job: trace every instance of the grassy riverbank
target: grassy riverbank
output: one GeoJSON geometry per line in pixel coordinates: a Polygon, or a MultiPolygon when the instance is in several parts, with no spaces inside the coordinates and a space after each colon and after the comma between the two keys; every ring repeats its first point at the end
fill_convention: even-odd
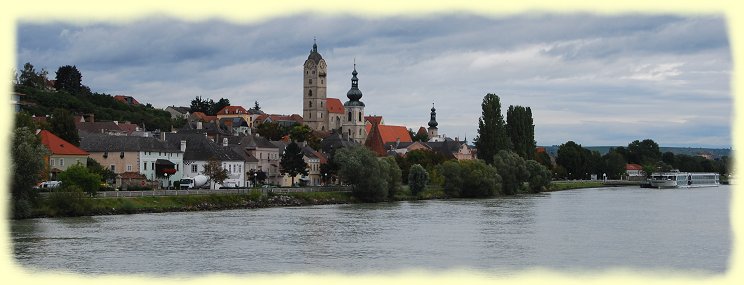
{"type": "MultiPolygon", "coordinates": [[[[32,211],[31,217],[50,217],[106,215],[168,212],[203,211],[233,209],[245,209],[275,207],[359,203],[349,192],[304,192],[262,195],[258,190],[247,194],[227,194],[193,195],[139,197],[115,198],[91,198],[61,193],[44,198],[32,211]]],[[[398,193],[394,196],[393,200],[398,201],[441,199],[448,198],[441,186],[428,186],[426,190],[416,195],[412,195],[407,185],[403,185],[398,193]]],[[[603,187],[608,186],[599,181],[561,181],[551,183],[550,188],[547,192],[573,189],[603,187]]]]}
{"type": "Polygon", "coordinates": [[[601,181],[553,181],[549,186],[549,188],[546,192],[558,191],[576,189],[589,188],[606,187],[610,186],[605,184],[601,181]]]}

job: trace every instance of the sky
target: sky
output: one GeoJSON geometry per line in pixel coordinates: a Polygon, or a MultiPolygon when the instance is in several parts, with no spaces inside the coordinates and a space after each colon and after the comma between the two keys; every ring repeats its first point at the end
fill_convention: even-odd
{"type": "Polygon", "coordinates": [[[257,100],[264,111],[279,114],[302,114],[302,67],[316,38],[319,51],[328,65],[328,96],[345,101],[355,61],[366,115],[382,115],[387,125],[404,125],[415,130],[428,123],[430,108],[435,104],[440,134],[471,140],[476,137],[482,99],[488,92],[499,95],[504,116],[509,105],[531,107],[537,145],[560,145],[570,140],[585,146],[624,146],[635,140],[652,139],[662,146],[730,148],[732,144],[731,130],[733,103],[731,91],[732,59],[725,17],[716,15],[623,14],[617,15],[533,13],[487,17],[463,13],[442,13],[430,16],[367,18],[348,16],[300,14],[282,16],[255,23],[233,23],[219,19],[193,21],[163,16],[150,16],[126,23],[18,22],[16,69],[21,70],[24,62],[49,71],[51,79],[59,66],[74,65],[82,72],[83,83],[95,92],[130,96],[156,107],[187,106],[197,96],[214,99],[227,98],[233,104],[251,108],[257,100]]]}

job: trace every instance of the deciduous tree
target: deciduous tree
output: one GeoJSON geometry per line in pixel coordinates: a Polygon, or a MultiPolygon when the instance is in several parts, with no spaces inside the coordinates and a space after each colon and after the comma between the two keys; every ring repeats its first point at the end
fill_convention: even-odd
{"type": "Polygon", "coordinates": [[[295,142],[291,142],[281,154],[280,167],[280,171],[282,175],[286,174],[290,175],[292,181],[292,185],[294,185],[294,177],[300,174],[304,175],[308,175],[307,164],[303,159],[304,155],[300,147],[295,142]]]}
{"type": "Polygon", "coordinates": [[[526,167],[525,161],[518,155],[511,151],[505,150],[501,150],[494,156],[493,165],[496,169],[502,180],[502,194],[511,195],[518,193],[523,182],[526,182],[529,177],[529,173],[526,167]]]}
{"type": "Polygon", "coordinates": [[[352,189],[352,195],[359,200],[366,202],[372,202],[383,201],[387,196],[387,184],[382,175],[380,167],[375,154],[369,150],[361,146],[353,146],[337,150],[333,158],[338,166],[339,177],[346,183],[351,185],[352,189]]]}
{"type": "Polygon", "coordinates": [[[410,167],[408,180],[409,182],[409,187],[413,196],[417,195],[425,190],[429,179],[429,176],[426,170],[419,164],[415,164],[410,167]]]}
{"type": "Polygon", "coordinates": [[[56,72],[56,80],[54,84],[55,89],[59,91],[65,91],[71,94],[80,94],[82,87],[82,75],[75,66],[66,65],[58,68],[56,72]]]}
{"type": "Polygon", "coordinates": [[[55,109],[49,121],[50,127],[49,131],[53,133],[57,136],[70,143],[74,145],[79,146],[80,142],[80,138],[76,127],[74,122],[74,118],[71,113],[64,109],[55,109]]]}

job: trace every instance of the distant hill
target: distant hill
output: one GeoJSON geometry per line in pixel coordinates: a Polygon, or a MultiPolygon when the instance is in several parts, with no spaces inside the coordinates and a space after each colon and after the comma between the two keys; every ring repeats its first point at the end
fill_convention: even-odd
{"type": "MultiPolygon", "coordinates": [[[[675,154],[682,154],[694,156],[700,153],[708,153],[712,154],[714,159],[719,158],[725,156],[731,156],[731,149],[704,148],[682,147],[665,147],[661,146],[660,149],[661,153],[667,152],[671,152],[675,154]]],[[[618,146],[582,146],[592,151],[596,151],[603,155],[609,152],[610,149],[620,147],[618,146]]],[[[559,146],[555,145],[551,146],[545,146],[546,151],[552,156],[556,156],[559,146]]]]}

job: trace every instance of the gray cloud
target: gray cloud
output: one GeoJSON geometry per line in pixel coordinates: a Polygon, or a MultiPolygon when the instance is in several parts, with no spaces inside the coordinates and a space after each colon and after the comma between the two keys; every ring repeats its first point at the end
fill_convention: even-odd
{"type": "Polygon", "coordinates": [[[383,115],[388,124],[400,124],[415,129],[426,124],[431,103],[436,102],[441,132],[454,136],[475,138],[482,97],[487,93],[500,94],[503,110],[510,105],[530,106],[535,114],[537,144],[551,145],[573,140],[588,145],[624,145],[635,139],[654,138],[663,145],[730,145],[731,94],[730,89],[731,57],[724,18],[714,16],[686,17],[667,15],[634,15],[600,16],[588,14],[558,15],[534,14],[492,18],[461,14],[447,14],[424,17],[396,17],[369,19],[346,16],[318,17],[307,15],[284,16],[253,24],[238,24],[215,20],[191,22],[168,18],[149,18],[126,24],[97,23],[83,26],[64,23],[20,23],[18,30],[18,67],[28,61],[53,73],[61,65],[76,64],[83,74],[84,83],[94,90],[114,94],[128,94],[156,106],[187,105],[196,96],[230,99],[233,104],[249,106],[257,99],[267,111],[278,113],[301,113],[301,67],[311,47],[313,37],[317,37],[319,50],[329,65],[328,96],[344,99],[350,84],[352,62],[356,61],[367,114],[383,115]]]}

